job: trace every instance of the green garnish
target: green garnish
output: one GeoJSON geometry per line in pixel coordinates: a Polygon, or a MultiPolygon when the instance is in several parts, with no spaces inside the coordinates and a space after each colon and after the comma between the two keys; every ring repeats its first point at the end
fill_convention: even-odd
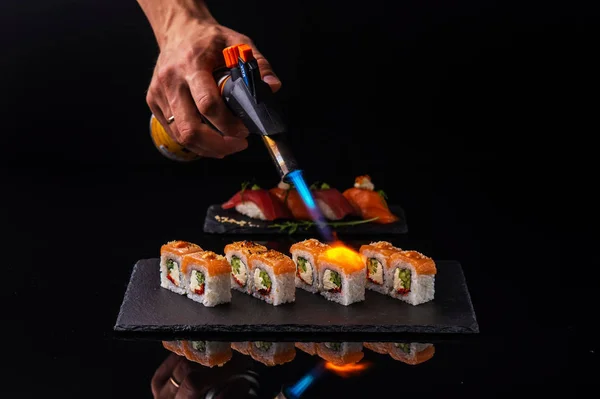
{"type": "Polygon", "coordinates": [[[270,289],[272,283],[270,278],[267,272],[263,270],[261,270],[259,274],[260,277],[264,286],[268,288],[266,289],[270,289]]]}
{"type": "Polygon", "coordinates": [[[234,255],[233,257],[232,255],[231,262],[232,268],[235,274],[239,274],[240,273],[241,259],[238,257],[234,255]]]}
{"type": "Polygon", "coordinates": [[[307,264],[308,260],[302,257],[298,257],[298,266],[299,268],[303,273],[307,271],[306,262],[307,264]]]}
{"type": "Polygon", "coordinates": [[[331,187],[326,183],[322,183],[321,185],[321,189],[330,189],[331,187]]]}
{"type": "Polygon", "coordinates": [[[172,259],[168,259],[166,262],[166,265],[169,272],[175,267],[175,263],[172,259]]]}
{"type": "MultiPolygon", "coordinates": [[[[287,221],[283,223],[278,223],[269,225],[268,228],[279,228],[281,232],[288,230],[288,234],[292,234],[300,228],[307,230],[313,226],[317,224],[312,221],[287,221]]],[[[333,227],[339,227],[357,225],[372,222],[380,217],[374,217],[374,218],[363,220],[359,220],[343,222],[329,222],[324,224],[333,227]]]]}
{"type": "Polygon", "coordinates": [[[253,184],[251,188],[253,190],[259,190],[262,188],[259,185],[255,184],[253,184]]]}
{"type": "Polygon", "coordinates": [[[204,341],[192,341],[192,347],[197,351],[201,352],[205,352],[206,348],[206,342],[204,341]]]}
{"type": "Polygon", "coordinates": [[[323,344],[328,348],[335,351],[339,351],[341,348],[341,343],[335,342],[330,342],[323,344]]]}
{"type": "Polygon", "coordinates": [[[205,278],[204,274],[200,272],[196,271],[196,279],[199,286],[200,284],[200,286],[204,284],[205,278]]]}
{"type": "Polygon", "coordinates": [[[327,183],[323,182],[324,183],[318,182],[314,182],[310,187],[311,190],[323,189],[321,190],[332,188],[327,183]]]}
{"type": "Polygon", "coordinates": [[[378,268],[379,261],[377,259],[373,258],[369,258],[368,263],[369,276],[370,275],[372,275],[376,273],[378,268]]]}
{"type": "Polygon", "coordinates": [[[268,351],[272,345],[272,343],[270,342],[256,341],[255,344],[255,346],[259,349],[266,351],[268,351]]]}
{"type": "Polygon", "coordinates": [[[387,194],[382,190],[377,190],[377,193],[385,200],[389,199],[388,198],[387,194]]]}
{"type": "Polygon", "coordinates": [[[330,270],[331,272],[330,277],[330,281],[337,287],[341,287],[342,282],[341,281],[341,276],[337,272],[330,270]]]}
{"type": "Polygon", "coordinates": [[[314,190],[318,189],[319,185],[319,182],[314,182],[309,188],[311,189],[309,190],[314,190]]]}
{"type": "Polygon", "coordinates": [[[395,346],[400,349],[407,354],[411,353],[410,352],[410,344],[404,343],[395,343],[395,346]]]}

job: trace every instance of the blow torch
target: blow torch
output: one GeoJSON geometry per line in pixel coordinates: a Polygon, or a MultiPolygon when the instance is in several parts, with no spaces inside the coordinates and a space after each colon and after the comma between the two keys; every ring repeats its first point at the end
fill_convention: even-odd
{"type": "MultiPolygon", "coordinates": [[[[254,57],[250,46],[245,44],[227,47],[223,51],[226,67],[215,72],[214,75],[221,92],[223,99],[231,111],[240,118],[251,134],[257,134],[261,136],[274,162],[282,180],[290,182],[289,173],[299,170],[295,159],[289,149],[286,139],[286,127],[277,108],[273,93],[268,85],[262,81],[257,61],[254,57]]],[[[177,143],[168,135],[162,125],[152,115],[150,127],[151,135],[155,145],[164,156],[177,161],[190,161],[199,158],[198,156],[177,143]]],[[[207,119],[203,118],[204,122],[217,130],[207,119]]]]}

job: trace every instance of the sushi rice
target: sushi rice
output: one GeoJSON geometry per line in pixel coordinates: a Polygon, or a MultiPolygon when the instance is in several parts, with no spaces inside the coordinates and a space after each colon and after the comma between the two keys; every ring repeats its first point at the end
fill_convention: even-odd
{"type": "Polygon", "coordinates": [[[266,252],[262,252],[251,255],[249,259],[250,273],[252,279],[251,294],[254,297],[276,306],[286,303],[295,302],[295,266],[292,260],[286,255],[274,250],[269,250],[266,252]]]}
{"type": "Polygon", "coordinates": [[[416,251],[403,251],[391,256],[390,263],[390,278],[392,285],[389,295],[412,305],[418,305],[433,300],[435,295],[435,279],[436,269],[435,264],[432,259],[416,251]]]}

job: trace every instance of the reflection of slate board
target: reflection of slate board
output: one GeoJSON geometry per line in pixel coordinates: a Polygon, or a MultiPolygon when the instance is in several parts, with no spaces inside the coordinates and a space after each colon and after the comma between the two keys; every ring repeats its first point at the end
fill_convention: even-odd
{"type": "MultiPolygon", "coordinates": [[[[234,209],[230,209],[226,210],[222,209],[220,204],[215,204],[210,206],[207,210],[204,226],[204,232],[208,233],[225,234],[288,234],[288,231],[281,231],[277,227],[268,227],[277,224],[284,223],[286,220],[271,221],[273,222],[253,219],[241,214],[234,209]],[[235,223],[222,223],[215,219],[216,216],[224,217],[238,221],[244,221],[259,227],[255,227],[241,226],[235,223]]],[[[367,234],[371,235],[384,234],[402,234],[407,233],[408,229],[404,211],[399,205],[389,205],[391,212],[400,218],[399,222],[387,224],[366,223],[355,225],[334,227],[335,231],[346,235],[351,234],[367,234]]],[[[307,229],[300,227],[292,234],[296,235],[315,235],[316,229],[312,226],[307,229]]],[[[348,217],[341,220],[344,222],[362,219],[355,217],[348,217]]]]}
{"type": "Polygon", "coordinates": [[[274,306],[237,291],[232,291],[232,302],[210,308],[160,287],[159,258],[139,260],[134,267],[114,329],[124,337],[160,337],[164,339],[173,336],[188,336],[201,335],[219,340],[246,341],[252,337],[277,336],[277,340],[318,340],[331,334],[339,338],[344,334],[360,334],[360,340],[368,340],[387,334],[401,334],[438,335],[479,333],[479,329],[461,264],[457,261],[443,260],[436,261],[437,271],[435,300],[416,306],[371,291],[366,292],[365,301],[346,306],[340,305],[300,289],[296,289],[296,302],[274,306]]]}

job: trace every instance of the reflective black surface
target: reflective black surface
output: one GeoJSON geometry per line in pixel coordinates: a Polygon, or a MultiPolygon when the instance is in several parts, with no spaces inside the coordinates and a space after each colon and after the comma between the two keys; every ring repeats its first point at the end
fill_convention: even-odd
{"type": "MultiPolygon", "coordinates": [[[[291,145],[308,181],[321,180],[341,189],[351,185],[355,176],[366,173],[406,212],[409,234],[384,238],[437,259],[458,260],[462,265],[481,330],[476,336],[406,337],[409,342],[434,343],[435,355],[425,362],[414,366],[365,349],[366,369],[345,378],[327,370],[301,397],[427,397],[490,397],[527,392],[582,397],[582,391],[597,383],[596,291],[597,239],[596,149],[588,135],[597,123],[593,97],[597,91],[596,14],[572,3],[492,2],[369,2],[361,7],[340,7],[339,2],[258,2],[239,3],[213,2],[218,20],[255,38],[284,82],[280,98],[293,133],[291,145]]],[[[277,183],[278,176],[261,141],[252,141],[248,150],[223,160],[204,159],[194,164],[175,164],[161,157],[152,145],[148,131],[149,112],[144,97],[157,53],[149,27],[135,1],[22,2],[0,1],[1,216],[3,242],[1,323],[4,337],[0,397],[151,398],[153,376],[165,364],[155,381],[172,398],[174,393],[167,376],[176,363],[196,371],[190,385],[202,392],[248,369],[258,372],[261,393],[268,397],[297,383],[323,361],[298,350],[293,361],[271,368],[235,351],[223,368],[209,368],[174,356],[159,340],[122,340],[112,332],[133,264],[139,259],[156,257],[161,244],[175,238],[199,243],[228,238],[203,235],[202,229],[207,206],[226,200],[248,179],[270,188],[277,183]]]]}

